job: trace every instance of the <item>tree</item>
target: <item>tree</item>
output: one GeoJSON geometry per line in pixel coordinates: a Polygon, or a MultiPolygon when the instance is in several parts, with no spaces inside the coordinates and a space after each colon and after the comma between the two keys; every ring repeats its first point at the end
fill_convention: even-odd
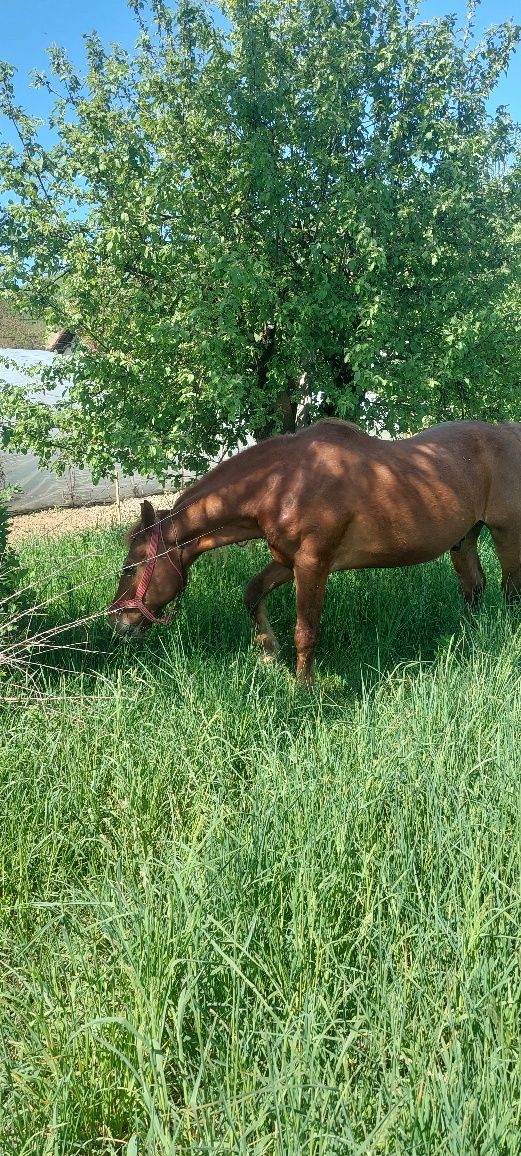
{"type": "Polygon", "coordinates": [[[72,383],[69,402],[51,417],[5,390],[3,403],[5,439],[34,446],[44,458],[58,452],[101,473],[118,461],[125,469],[167,473],[178,463],[198,471],[213,456],[234,449],[245,437],[293,428],[297,405],[307,397],[312,417],[323,411],[400,431],[452,416],[509,416],[515,411],[520,370],[519,265],[519,170],[513,162],[518,146],[517,130],[504,108],[489,118],[485,104],[519,39],[520,28],[502,24],[474,45],[470,26],[460,35],[453,17],[420,24],[414,5],[384,0],[229,0],[219,14],[193,0],[181,0],[174,16],[159,0],[147,11],[142,0],[131,0],[140,31],[135,54],[105,50],[96,35],[86,38],[87,73],[77,76],[62,50],[52,49],[50,76],[37,80],[55,95],[53,147],[40,144],[37,125],[16,105],[12,69],[3,66],[1,109],[18,132],[19,150],[4,145],[0,155],[0,180],[4,188],[0,284],[18,307],[79,334],[75,358],[65,366],[72,383]]]}

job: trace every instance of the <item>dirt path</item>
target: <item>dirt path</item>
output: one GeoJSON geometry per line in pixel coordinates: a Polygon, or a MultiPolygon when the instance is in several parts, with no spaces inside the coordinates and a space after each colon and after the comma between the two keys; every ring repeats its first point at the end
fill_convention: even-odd
{"type": "MultiPolygon", "coordinates": [[[[83,531],[103,526],[117,526],[116,506],[111,504],[67,509],[51,509],[28,514],[12,516],[9,523],[9,540],[12,545],[30,537],[55,536],[83,531]]],[[[123,527],[138,519],[140,507],[140,498],[130,498],[121,502],[121,515],[123,527]]],[[[174,495],[169,494],[165,499],[165,495],[159,495],[157,499],[151,498],[153,502],[160,501],[162,505],[173,505],[174,495]]]]}

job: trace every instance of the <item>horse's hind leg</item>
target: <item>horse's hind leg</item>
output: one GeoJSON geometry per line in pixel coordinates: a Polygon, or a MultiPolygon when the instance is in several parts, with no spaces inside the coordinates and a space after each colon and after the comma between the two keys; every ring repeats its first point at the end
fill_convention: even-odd
{"type": "Polygon", "coordinates": [[[517,522],[507,529],[490,527],[491,533],[502,570],[502,588],[509,602],[521,599],[521,523],[517,522]]]}
{"type": "Polygon", "coordinates": [[[460,543],[452,548],[450,554],[453,565],[458,577],[460,587],[465,603],[469,606],[476,605],[484,589],[486,581],[477,550],[477,541],[484,523],[478,522],[468,533],[460,543]]]}
{"type": "Polygon", "coordinates": [[[278,642],[270,624],[265,607],[265,599],[268,594],[277,587],[293,579],[293,571],[279,562],[272,562],[256,575],[247,586],[244,595],[244,600],[252,620],[254,631],[254,641],[260,647],[263,658],[267,661],[277,658],[279,650],[278,642]]]}

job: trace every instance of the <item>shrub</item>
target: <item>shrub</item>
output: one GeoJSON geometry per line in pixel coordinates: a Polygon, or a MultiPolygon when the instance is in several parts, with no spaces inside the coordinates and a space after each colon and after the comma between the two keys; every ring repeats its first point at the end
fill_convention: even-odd
{"type": "Polygon", "coordinates": [[[23,596],[20,565],[17,554],[8,544],[8,509],[7,505],[11,492],[5,488],[0,490],[0,675],[7,664],[6,656],[2,652],[5,646],[6,636],[12,634],[16,629],[22,607],[23,596]]]}

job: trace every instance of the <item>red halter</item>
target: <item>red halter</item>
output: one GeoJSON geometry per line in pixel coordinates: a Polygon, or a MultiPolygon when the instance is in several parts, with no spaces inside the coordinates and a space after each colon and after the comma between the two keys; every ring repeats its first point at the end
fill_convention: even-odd
{"type": "Polygon", "coordinates": [[[114,600],[109,607],[109,612],[127,609],[137,609],[148,621],[169,624],[173,618],[172,614],[157,617],[148,609],[143,600],[150,583],[158,554],[158,547],[160,539],[164,550],[164,554],[168,559],[173,568],[179,576],[184,586],[184,578],[182,572],[170,557],[164,541],[160,523],[156,523],[150,541],[150,547],[146,566],[137,588],[134,598],[126,599],[123,596],[114,600]]]}

